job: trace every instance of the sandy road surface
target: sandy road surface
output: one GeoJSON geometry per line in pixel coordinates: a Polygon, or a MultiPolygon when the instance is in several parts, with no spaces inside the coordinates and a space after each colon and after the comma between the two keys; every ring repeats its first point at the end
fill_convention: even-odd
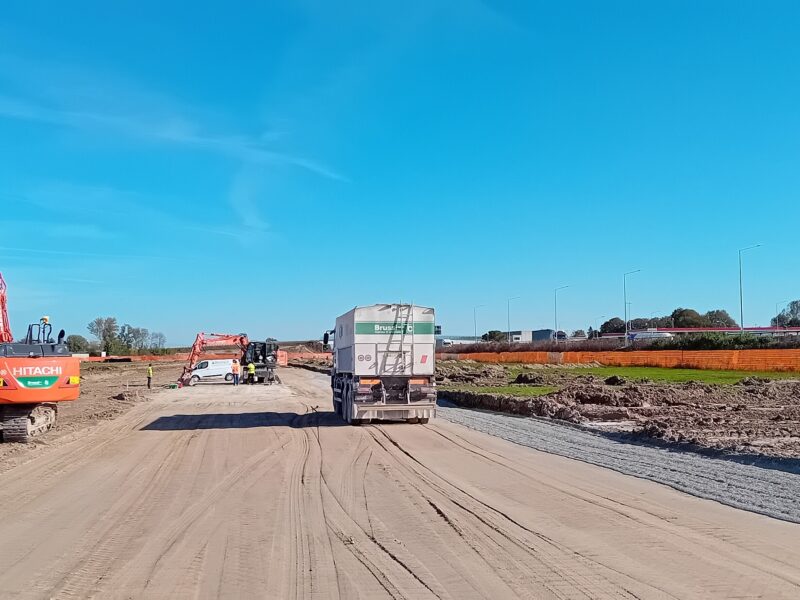
{"type": "Polygon", "coordinates": [[[427,425],[341,426],[329,411],[325,377],[303,371],[283,370],[284,386],[265,387],[200,386],[185,390],[165,390],[116,419],[99,424],[82,437],[49,447],[0,475],[0,597],[29,598],[478,598],[800,598],[800,526],[688,496],[660,485],[554,455],[542,453],[440,420],[427,425]]]}

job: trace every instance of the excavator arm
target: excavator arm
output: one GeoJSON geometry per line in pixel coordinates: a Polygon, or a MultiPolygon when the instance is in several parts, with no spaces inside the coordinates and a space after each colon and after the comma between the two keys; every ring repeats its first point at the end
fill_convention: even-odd
{"type": "Polygon", "coordinates": [[[0,272],[0,343],[9,342],[13,342],[13,336],[11,331],[7,308],[7,287],[4,279],[0,272]]]}
{"type": "Polygon", "coordinates": [[[188,362],[178,382],[181,387],[188,384],[191,374],[192,369],[205,349],[211,347],[236,346],[244,353],[249,343],[248,337],[244,334],[229,334],[207,333],[202,332],[197,334],[196,338],[189,355],[188,362]]]}

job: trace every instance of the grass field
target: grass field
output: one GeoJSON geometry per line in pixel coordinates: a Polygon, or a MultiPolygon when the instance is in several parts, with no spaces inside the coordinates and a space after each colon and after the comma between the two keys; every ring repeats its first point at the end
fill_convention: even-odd
{"type": "Polygon", "coordinates": [[[554,386],[529,386],[519,385],[497,386],[476,386],[462,385],[460,386],[440,386],[439,389],[445,391],[467,391],[477,393],[506,394],[506,395],[532,397],[544,395],[551,393],[559,389],[554,386]]]}
{"type": "Polygon", "coordinates": [[[584,374],[590,374],[605,378],[615,375],[631,380],[645,380],[671,382],[677,382],[696,381],[709,384],[734,384],[748,377],[760,377],[772,379],[800,379],[800,373],[775,372],[708,370],[672,368],[642,367],[622,367],[604,366],[602,367],[576,368],[565,368],[565,370],[577,375],[584,374]]]}

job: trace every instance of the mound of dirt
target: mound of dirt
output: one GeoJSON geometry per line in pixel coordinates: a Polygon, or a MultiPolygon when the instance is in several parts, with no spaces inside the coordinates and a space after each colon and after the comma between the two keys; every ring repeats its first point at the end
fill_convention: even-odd
{"type": "Polygon", "coordinates": [[[459,383],[464,383],[481,386],[504,385],[508,383],[508,376],[505,368],[499,365],[485,364],[468,361],[438,361],[436,372],[436,380],[438,384],[459,383]]]}
{"type": "Polygon", "coordinates": [[[540,385],[544,385],[546,382],[545,378],[539,374],[525,372],[521,372],[514,380],[513,383],[517,384],[540,385]]]}
{"type": "Polygon", "coordinates": [[[440,391],[440,397],[463,407],[484,409],[518,415],[546,417],[580,424],[584,419],[580,412],[573,406],[566,405],[551,397],[541,397],[529,399],[499,394],[489,394],[464,391],[440,391]]]}

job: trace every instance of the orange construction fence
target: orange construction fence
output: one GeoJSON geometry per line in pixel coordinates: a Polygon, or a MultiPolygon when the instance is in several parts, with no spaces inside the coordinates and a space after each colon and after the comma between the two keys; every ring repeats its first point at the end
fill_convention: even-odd
{"type": "Polygon", "coordinates": [[[455,354],[445,353],[437,354],[437,359],[472,360],[479,362],[498,363],[562,364],[585,364],[594,362],[611,366],[638,366],[674,368],[678,367],[717,370],[774,371],[800,371],[800,349],[777,349],[773,350],[647,351],[567,352],[533,352],[465,353],[455,354]]]}

